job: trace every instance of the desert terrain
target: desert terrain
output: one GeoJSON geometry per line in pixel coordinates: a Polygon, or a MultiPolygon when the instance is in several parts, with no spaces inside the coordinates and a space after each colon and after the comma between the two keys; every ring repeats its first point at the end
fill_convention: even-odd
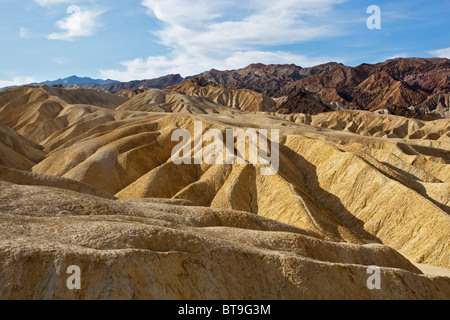
{"type": "MultiPolygon", "coordinates": [[[[24,86],[0,90],[0,299],[450,299],[450,126],[448,103],[448,79],[436,70],[447,70],[448,59],[405,61],[353,68],[332,64],[290,72],[293,67],[266,71],[265,75],[244,83],[240,74],[230,82],[226,73],[211,72],[162,88],[118,88],[126,91],[116,92],[75,86],[64,88],[42,85],[24,86]],[[273,175],[261,175],[262,164],[174,164],[171,153],[179,141],[172,141],[172,133],[180,128],[195,136],[195,122],[201,122],[203,133],[214,128],[225,134],[227,129],[279,130],[279,170],[273,175]],[[82,289],[68,291],[66,269],[75,264],[82,270],[82,289]],[[381,271],[381,290],[367,288],[368,266],[378,266],[381,271]],[[410,70],[412,62],[416,71],[416,83],[404,70],[410,70]]],[[[208,144],[191,142],[192,155],[207,148],[208,144]]],[[[276,68],[253,65],[257,69],[276,68]]]]}

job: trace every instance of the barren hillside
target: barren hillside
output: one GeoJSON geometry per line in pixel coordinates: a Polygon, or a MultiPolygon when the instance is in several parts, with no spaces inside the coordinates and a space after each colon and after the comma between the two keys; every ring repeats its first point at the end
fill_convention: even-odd
{"type": "MultiPolygon", "coordinates": [[[[343,299],[450,299],[450,277],[425,275],[413,263],[450,269],[450,120],[444,119],[431,122],[370,112],[345,110],[314,115],[273,113],[266,107],[264,95],[231,89],[186,84],[178,88],[149,90],[130,99],[93,90],[40,87],[24,87],[0,90],[0,298],[65,299],[318,299],[322,298],[343,299]],[[267,130],[270,143],[274,142],[271,130],[279,130],[279,167],[275,175],[261,175],[264,163],[205,164],[174,164],[171,153],[179,141],[172,141],[172,133],[179,128],[191,134],[191,156],[207,149],[211,141],[195,141],[195,122],[202,124],[202,133],[215,128],[226,137],[226,130],[267,130]],[[75,264],[85,270],[83,290],[76,292],[66,290],[64,274],[68,266],[75,264]],[[371,264],[381,267],[383,290],[368,291],[366,270],[371,264]]],[[[239,147],[235,141],[234,154],[239,147]]]]}

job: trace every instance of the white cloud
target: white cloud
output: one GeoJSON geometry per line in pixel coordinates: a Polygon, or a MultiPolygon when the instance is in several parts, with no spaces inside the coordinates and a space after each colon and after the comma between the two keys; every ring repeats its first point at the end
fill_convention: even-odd
{"type": "Polygon", "coordinates": [[[252,8],[247,15],[238,20],[227,19],[226,13],[229,9],[245,11],[249,7],[246,3],[242,8],[241,1],[231,0],[225,6],[222,1],[212,0],[189,1],[185,0],[144,0],[142,4],[150,9],[156,18],[166,23],[164,29],[156,33],[160,37],[163,44],[173,48],[181,48],[192,51],[213,48],[220,52],[227,47],[243,49],[256,45],[273,45],[294,43],[311,40],[335,34],[337,30],[334,25],[322,20],[320,24],[308,23],[307,19],[321,16],[331,11],[332,5],[343,1],[339,0],[288,0],[268,1],[264,0],[254,1],[252,8]]]}
{"type": "Polygon", "coordinates": [[[186,76],[207,70],[213,67],[217,69],[231,69],[243,67],[248,64],[257,62],[268,63],[294,63],[306,66],[335,59],[320,57],[309,58],[305,56],[286,52],[276,51],[278,46],[331,37],[339,34],[339,30],[333,23],[333,6],[346,0],[253,0],[247,1],[231,0],[227,1],[211,0],[143,0],[141,4],[148,9],[148,14],[162,22],[164,27],[155,33],[160,43],[168,48],[169,52],[167,56],[153,56],[122,62],[123,70],[101,70],[102,76],[122,80],[157,77],[168,73],[180,73],[186,76]]]}
{"type": "Polygon", "coordinates": [[[37,82],[34,78],[30,77],[15,77],[11,80],[0,80],[0,88],[8,87],[13,86],[18,86],[37,82]]]}
{"type": "Polygon", "coordinates": [[[161,21],[172,24],[182,25],[186,27],[204,21],[211,21],[221,16],[216,12],[221,5],[221,4],[213,0],[199,0],[188,3],[184,0],[167,0],[163,1],[143,0],[142,5],[148,8],[148,14],[153,15],[161,21]]]}
{"type": "Polygon", "coordinates": [[[35,0],[35,2],[44,7],[60,4],[65,3],[74,3],[81,2],[78,0],[35,0]]]}
{"type": "Polygon", "coordinates": [[[139,58],[121,63],[125,70],[101,70],[101,77],[124,81],[129,81],[139,79],[149,79],[168,74],[181,74],[185,76],[197,74],[210,69],[213,67],[220,70],[227,70],[239,68],[253,63],[276,64],[295,64],[307,67],[341,59],[326,57],[311,58],[303,55],[299,55],[280,51],[275,52],[259,51],[237,51],[232,53],[223,59],[217,59],[216,57],[192,55],[185,53],[179,53],[167,56],[151,56],[145,59],[139,58]]]}
{"type": "Polygon", "coordinates": [[[428,53],[437,57],[446,58],[450,59],[450,47],[447,48],[436,50],[429,51],[428,53]]]}
{"type": "Polygon", "coordinates": [[[25,39],[31,38],[31,34],[29,30],[27,28],[21,27],[19,31],[19,37],[25,39]]]}
{"type": "Polygon", "coordinates": [[[72,41],[76,38],[81,37],[87,37],[93,35],[97,30],[100,26],[98,19],[104,11],[98,10],[83,10],[78,6],[72,5],[67,8],[67,12],[69,16],[57,22],[57,27],[63,31],[59,33],[53,33],[48,36],[49,39],[54,40],[59,40],[72,41]]]}

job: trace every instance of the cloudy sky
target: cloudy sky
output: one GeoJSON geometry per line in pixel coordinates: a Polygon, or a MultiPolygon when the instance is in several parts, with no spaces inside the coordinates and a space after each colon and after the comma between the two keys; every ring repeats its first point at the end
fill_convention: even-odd
{"type": "Polygon", "coordinates": [[[361,63],[373,63],[396,57],[428,57],[437,56],[450,58],[450,0],[399,0],[395,1],[365,0],[204,0],[0,0],[0,87],[63,78],[72,75],[107,78],[123,81],[150,78],[177,73],[186,76],[212,69],[227,70],[245,67],[251,63],[292,63],[306,67],[334,60],[354,67],[361,63]],[[381,29],[370,30],[367,26],[367,8],[376,4],[381,10],[381,29]]]}

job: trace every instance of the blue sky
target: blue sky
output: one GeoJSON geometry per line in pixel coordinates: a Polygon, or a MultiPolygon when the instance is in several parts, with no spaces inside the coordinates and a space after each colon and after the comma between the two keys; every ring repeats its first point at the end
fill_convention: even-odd
{"type": "Polygon", "coordinates": [[[292,63],[306,67],[334,60],[354,67],[361,63],[376,63],[395,57],[428,57],[437,56],[450,58],[450,0],[401,0],[397,1],[365,0],[247,0],[57,0],[0,0],[0,87],[63,78],[72,75],[107,78],[123,81],[156,77],[177,72],[185,77],[211,69],[227,70],[244,67],[251,63],[292,63]],[[381,8],[381,30],[368,30],[366,22],[370,15],[366,11],[371,4],[381,8]]]}

